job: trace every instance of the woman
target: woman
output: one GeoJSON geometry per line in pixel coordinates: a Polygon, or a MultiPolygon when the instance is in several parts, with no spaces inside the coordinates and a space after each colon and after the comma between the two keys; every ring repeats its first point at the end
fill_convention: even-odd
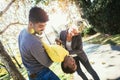
{"type": "MultiPolygon", "coordinates": [[[[79,34],[78,29],[74,28],[69,28],[69,29],[61,31],[60,34],[60,40],[62,41],[62,45],[64,45],[64,47],[68,50],[70,55],[72,55],[76,54],[77,55],[73,58],[76,60],[77,68],[77,72],[83,79],[84,80],[88,80],[88,79],[84,73],[82,71],[80,67],[79,60],[81,62],[86,69],[92,76],[94,79],[95,80],[100,80],[97,74],[94,70],[90,64],[86,54],[85,53],[83,49],[82,41],[80,33],[79,34]]],[[[65,63],[62,63],[62,68],[65,73],[66,73],[66,69],[63,64],[65,63]]]]}

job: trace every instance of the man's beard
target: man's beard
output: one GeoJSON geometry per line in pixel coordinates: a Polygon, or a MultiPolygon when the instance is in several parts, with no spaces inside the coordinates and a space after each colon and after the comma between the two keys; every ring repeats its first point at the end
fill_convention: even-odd
{"type": "Polygon", "coordinates": [[[35,32],[36,34],[41,35],[43,34],[43,31],[38,31],[40,32],[35,32]]]}
{"type": "Polygon", "coordinates": [[[43,33],[43,31],[41,31],[37,34],[42,35],[43,33]]]}

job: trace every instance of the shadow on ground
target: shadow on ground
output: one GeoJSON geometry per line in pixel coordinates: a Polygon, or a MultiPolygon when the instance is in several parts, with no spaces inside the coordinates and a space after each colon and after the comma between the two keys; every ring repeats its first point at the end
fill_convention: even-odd
{"type": "Polygon", "coordinates": [[[120,77],[119,77],[115,79],[106,79],[109,80],[120,80],[120,77]]]}
{"type": "Polygon", "coordinates": [[[95,52],[100,46],[100,44],[93,44],[85,43],[83,44],[84,50],[87,54],[93,52],[95,52]]]}
{"type": "Polygon", "coordinates": [[[120,46],[115,46],[111,45],[111,49],[114,50],[120,51],[120,46]]]}

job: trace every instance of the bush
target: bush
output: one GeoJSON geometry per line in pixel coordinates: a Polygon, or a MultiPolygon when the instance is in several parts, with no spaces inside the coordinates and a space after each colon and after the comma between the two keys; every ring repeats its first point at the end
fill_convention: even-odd
{"type": "Polygon", "coordinates": [[[92,27],[88,27],[90,28],[86,28],[82,31],[81,35],[82,37],[88,35],[93,35],[97,33],[92,27]]]}

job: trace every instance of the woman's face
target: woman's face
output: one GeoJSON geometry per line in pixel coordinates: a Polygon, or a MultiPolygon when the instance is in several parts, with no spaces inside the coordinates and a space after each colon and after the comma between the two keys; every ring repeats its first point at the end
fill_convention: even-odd
{"type": "Polygon", "coordinates": [[[71,56],[67,56],[64,62],[64,67],[68,67],[75,71],[76,71],[77,67],[76,63],[73,57],[71,56]]]}
{"type": "Polygon", "coordinates": [[[78,29],[73,29],[72,32],[74,35],[75,36],[79,34],[77,30],[78,29]]]}
{"type": "Polygon", "coordinates": [[[74,28],[70,28],[68,31],[68,35],[72,37],[78,35],[79,34],[78,30],[74,28]]]}

